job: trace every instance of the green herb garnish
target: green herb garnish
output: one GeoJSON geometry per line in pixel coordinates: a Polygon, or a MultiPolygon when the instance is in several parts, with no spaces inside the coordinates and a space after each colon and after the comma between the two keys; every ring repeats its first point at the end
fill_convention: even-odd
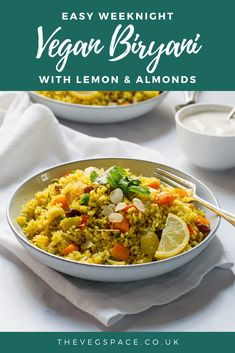
{"type": "Polygon", "coordinates": [[[128,183],[126,183],[125,178],[127,175],[126,171],[122,168],[120,167],[116,167],[116,166],[112,168],[107,175],[107,180],[109,185],[114,189],[120,187],[120,184],[122,184],[124,188],[128,186],[128,183]]]}
{"type": "Polygon", "coordinates": [[[89,194],[85,194],[82,198],[80,202],[81,205],[87,205],[89,201],[90,197],[90,195],[89,194]]]}
{"type": "Polygon", "coordinates": [[[119,188],[126,194],[133,192],[138,194],[147,195],[147,197],[150,193],[149,188],[145,186],[141,186],[141,184],[140,180],[132,178],[133,177],[128,176],[126,172],[123,168],[115,166],[111,169],[107,175],[107,180],[112,189],[119,188]]]}
{"type": "Polygon", "coordinates": [[[98,175],[96,171],[92,171],[90,174],[90,180],[93,182],[95,182],[96,178],[97,180],[98,175]]]}
{"type": "Polygon", "coordinates": [[[149,188],[146,186],[137,186],[133,185],[129,187],[128,190],[130,192],[132,192],[144,195],[149,195],[150,193],[149,188]]]}

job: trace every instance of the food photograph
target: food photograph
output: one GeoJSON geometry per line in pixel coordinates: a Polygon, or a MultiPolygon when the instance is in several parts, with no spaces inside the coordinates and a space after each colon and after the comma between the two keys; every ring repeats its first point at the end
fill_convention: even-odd
{"type": "Polygon", "coordinates": [[[0,270],[3,281],[0,304],[2,320],[1,331],[49,331],[141,332],[155,331],[181,332],[234,331],[235,317],[232,313],[235,293],[234,271],[235,253],[235,210],[234,206],[235,188],[235,91],[0,91],[0,159],[2,167],[0,182],[1,195],[0,224],[0,270]]]}

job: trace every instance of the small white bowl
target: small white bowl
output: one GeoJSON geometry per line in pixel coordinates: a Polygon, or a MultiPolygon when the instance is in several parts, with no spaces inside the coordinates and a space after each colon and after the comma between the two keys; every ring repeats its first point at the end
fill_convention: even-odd
{"type": "Polygon", "coordinates": [[[182,151],[191,162],[199,167],[211,170],[223,170],[235,167],[235,136],[221,136],[209,135],[198,132],[185,126],[184,122],[182,121],[192,114],[203,111],[222,111],[229,114],[233,106],[214,104],[195,104],[183,108],[177,112],[175,117],[176,121],[176,129],[178,138],[182,151]]]}
{"type": "Polygon", "coordinates": [[[140,102],[131,104],[124,106],[99,106],[85,105],[63,102],[46,97],[37,93],[33,91],[29,92],[32,101],[38,103],[43,104],[49,107],[54,113],[58,117],[62,119],[78,122],[99,124],[120,122],[132,119],[145,114],[152,110],[163,101],[166,96],[168,92],[161,92],[159,96],[140,102]]]}

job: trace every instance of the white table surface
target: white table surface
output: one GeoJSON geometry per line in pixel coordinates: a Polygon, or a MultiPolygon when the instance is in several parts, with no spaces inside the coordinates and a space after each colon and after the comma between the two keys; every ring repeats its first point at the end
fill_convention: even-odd
{"type": "MultiPolygon", "coordinates": [[[[128,316],[110,328],[106,328],[88,315],[77,309],[65,299],[54,292],[26,267],[7,251],[0,250],[0,276],[1,280],[0,301],[0,331],[235,331],[235,284],[233,272],[216,269],[207,275],[199,287],[174,302],[164,306],[152,308],[140,314],[128,316]]],[[[163,103],[154,111],[142,118],[135,119],[124,123],[109,125],[88,125],[71,123],[64,121],[62,123],[86,134],[99,137],[114,136],[158,150],[164,155],[168,162],[176,167],[192,174],[207,184],[216,195],[220,203],[225,209],[235,212],[235,169],[222,172],[209,172],[193,166],[183,155],[179,149],[175,133],[174,114],[174,105],[184,102],[184,96],[182,92],[171,92],[163,103]]],[[[222,103],[235,104],[235,92],[203,92],[199,94],[198,101],[210,103],[222,103]]],[[[223,220],[218,233],[225,246],[230,252],[235,262],[235,229],[223,220]]],[[[232,152],[235,159],[235,145],[232,152]]]]}

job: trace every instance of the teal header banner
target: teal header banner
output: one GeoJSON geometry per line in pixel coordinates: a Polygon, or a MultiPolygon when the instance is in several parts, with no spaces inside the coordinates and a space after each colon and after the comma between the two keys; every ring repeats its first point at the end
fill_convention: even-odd
{"type": "Polygon", "coordinates": [[[0,90],[139,90],[235,90],[234,69],[234,56],[235,52],[233,27],[235,8],[235,2],[231,0],[215,1],[198,0],[194,3],[187,0],[146,0],[142,2],[134,0],[106,1],[52,0],[30,1],[23,0],[13,2],[5,1],[1,4],[0,21],[0,43],[1,47],[0,90]]]}
{"type": "Polygon", "coordinates": [[[47,333],[31,333],[0,333],[1,347],[1,352],[11,353],[15,352],[34,353],[48,352],[55,353],[71,353],[75,352],[88,353],[104,353],[108,352],[119,353],[151,353],[155,352],[164,353],[186,353],[211,352],[215,353],[228,352],[232,351],[234,346],[235,333],[179,333],[175,332],[167,333],[160,332],[142,333],[137,332],[127,333],[116,332],[100,333],[78,333],[74,332],[64,333],[53,332],[47,333]]]}

